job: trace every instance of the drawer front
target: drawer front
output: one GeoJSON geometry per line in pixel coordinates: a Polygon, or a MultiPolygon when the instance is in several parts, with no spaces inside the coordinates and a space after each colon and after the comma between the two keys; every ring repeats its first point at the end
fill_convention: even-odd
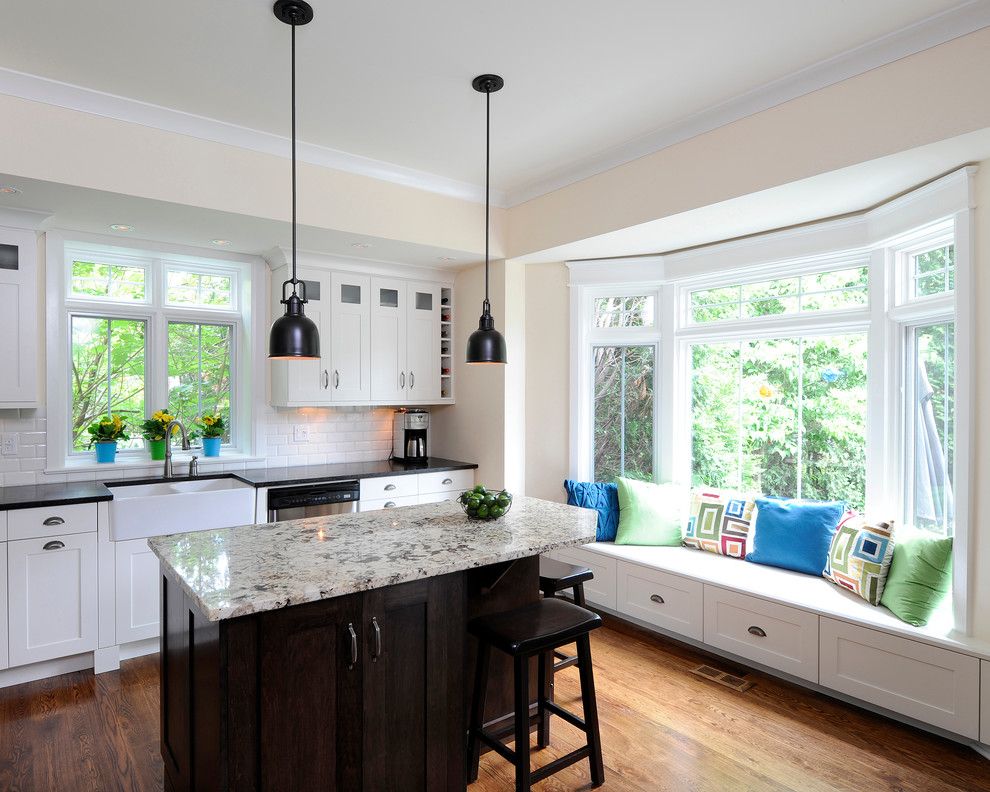
{"type": "Polygon", "coordinates": [[[474,470],[456,470],[455,471],[424,473],[418,476],[420,494],[444,493],[449,492],[459,493],[474,486],[474,470]]]}
{"type": "Polygon", "coordinates": [[[360,480],[360,500],[393,500],[400,497],[415,496],[419,494],[418,476],[414,474],[406,475],[373,478],[360,480]]]}
{"type": "Polygon", "coordinates": [[[704,641],[716,647],[767,666],[813,682],[818,682],[819,649],[818,645],[819,617],[815,614],[705,584],[704,599],[704,641]]]}
{"type": "Polygon", "coordinates": [[[452,491],[451,492],[429,493],[419,495],[416,502],[420,504],[426,504],[457,500],[459,493],[452,491]]]}
{"type": "Polygon", "coordinates": [[[380,499],[366,500],[362,499],[358,504],[359,512],[365,512],[414,505],[420,502],[419,496],[415,495],[380,499]]]}
{"type": "Polygon", "coordinates": [[[603,556],[596,553],[586,551],[579,547],[567,547],[552,551],[549,555],[553,558],[570,564],[588,567],[592,570],[594,575],[593,579],[584,583],[584,589],[586,601],[616,611],[616,593],[617,563],[616,559],[603,556]]]}
{"type": "Polygon", "coordinates": [[[821,685],[975,740],[979,734],[980,662],[977,658],[829,618],[821,617],[821,685]]]}
{"type": "Polygon", "coordinates": [[[704,585],[698,581],[631,563],[618,561],[617,578],[617,604],[615,609],[621,613],[700,641],[704,638],[704,585]]]}
{"type": "Polygon", "coordinates": [[[8,539],[17,540],[93,532],[97,531],[97,503],[85,503],[8,511],[8,539]]]}

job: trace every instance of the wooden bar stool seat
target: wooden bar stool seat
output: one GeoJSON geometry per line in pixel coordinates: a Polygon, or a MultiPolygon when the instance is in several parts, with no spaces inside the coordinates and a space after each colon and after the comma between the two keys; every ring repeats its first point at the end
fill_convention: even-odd
{"type": "Polygon", "coordinates": [[[589,637],[591,631],[602,625],[601,616],[560,599],[548,598],[507,612],[476,618],[467,627],[479,641],[478,656],[469,733],[469,781],[474,782],[478,776],[480,745],[484,743],[514,765],[517,792],[525,792],[535,783],[578,761],[589,759],[593,787],[605,783],[589,637]],[[530,769],[530,706],[529,661],[535,655],[538,659],[539,680],[545,679],[548,654],[558,647],[576,641],[584,718],[579,718],[550,700],[542,683],[538,688],[537,719],[540,733],[551,715],[556,715],[585,732],[587,740],[585,745],[536,770],[530,769]],[[491,651],[493,647],[511,656],[514,662],[514,749],[510,749],[501,741],[483,728],[491,651]]]}

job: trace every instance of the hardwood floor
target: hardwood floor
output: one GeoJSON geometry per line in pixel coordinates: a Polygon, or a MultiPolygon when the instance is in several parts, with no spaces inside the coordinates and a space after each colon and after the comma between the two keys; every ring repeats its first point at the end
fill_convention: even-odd
{"type": "MultiPolygon", "coordinates": [[[[990,763],[970,749],[753,671],[748,677],[756,686],[741,694],[690,674],[690,669],[712,658],[609,619],[613,625],[592,634],[606,773],[605,790],[744,792],[842,790],[898,790],[922,792],[990,790],[990,763]]],[[[99,790],[162,790],[163,781],[158,742],[158,660],[153,656],[124,662],[120,671],[97,676],[81,672],[0,690],[0,789],[12,792],[99,790]]],[[[480,777],[470,792],[512,789],[511,767],[499,757],[490,753],[483,758],[480,777]]],[[[533,753],[536,767],[576,747],[582,739],[578,731],[554,718],[553,746],[533,753]]],[[[535,786],[541,790],[587,790],[590,778],[585,761],[535,786]]],[[[577,669],[567,669],[557,677],[557,698],[561,704],[578,709],[577,669]]]]}

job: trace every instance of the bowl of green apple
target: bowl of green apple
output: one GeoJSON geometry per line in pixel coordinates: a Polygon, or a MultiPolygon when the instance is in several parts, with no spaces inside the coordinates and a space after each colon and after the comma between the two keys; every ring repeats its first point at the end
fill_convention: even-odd
{"type": "Polygon", "coordinates": [[[493,491],[480,484],[464,492],[458,497],[458,501],[469,519],[486,521],[497,520],[503,516],[510,510],[512,503],[512,495],[505,490],[493,491]]]}

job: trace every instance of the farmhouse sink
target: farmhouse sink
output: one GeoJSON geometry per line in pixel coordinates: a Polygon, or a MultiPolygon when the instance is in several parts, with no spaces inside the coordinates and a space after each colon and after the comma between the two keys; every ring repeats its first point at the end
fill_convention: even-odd
{"type": "Polygon", "coordinates": [[[108,487],[114,496],[109,505],[110,517],[110,539],[116,541],[237,526],[254,523],[255,503],[255,490],[253,486],[232,478],[219,478],[179,481],[165,481],[148,484],[115,484],[108,487]]]}

